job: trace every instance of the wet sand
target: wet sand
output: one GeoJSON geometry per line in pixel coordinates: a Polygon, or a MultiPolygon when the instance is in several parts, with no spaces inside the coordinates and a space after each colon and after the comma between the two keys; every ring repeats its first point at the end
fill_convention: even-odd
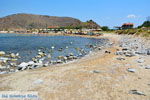
{"type": "MultiPolygon", "coordinates": [[[[124,56],[125,60],[117,60],[116,58],[121,56],[115,55],[116,49],[122,49],[118,45],[121,38],[117,35],[107,34],[95,38],[106,38],[116,44],[113,47],[104,49],[100,51],[90,53],[90,54],[80,59],[70,62],[66,64],[54,65],[50,67],[45,67],[37,69],[32,70],[28,70],[20,72],[9,74],[0,75],[0,91],[38,91],[39,95],[42,100],[150,100],[150,84],[150,74],[149,76],[150,69],[144,69],[136,66],[140,66],[134,61],[140,57],[138,56],[129,57],[125,57],[124,56]],[[128,93],[131,90],[138,90],[143,92],[147,96],[132,94],[128,93]],[[133,73],[127,71],[128,68],[135,68],[137,72],[133,73]],[[34,82],[40,79],[43,83],[36,84],[34,82]],[[112,53],[105,53],[106,50],[112,53]]],[[[150,57],[146,55],[146,59],[145,63],[150,65],[150,57]]]]}

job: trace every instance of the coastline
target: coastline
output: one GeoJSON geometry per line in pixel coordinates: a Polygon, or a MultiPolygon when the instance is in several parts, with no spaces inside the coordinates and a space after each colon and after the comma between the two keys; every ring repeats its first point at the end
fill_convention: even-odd
{"type": "Polygon", "coordinates": [[[68,100],[73,99],[82,100],[89,99],[100,100],[98,99],[105,100],[126,100],[130,99],[141,100],[146,100],[150,98],[149,90],[150,78],[149,73],[150,69],[146,69],[141,67],[143,65],[149,65],[150,56],[139,55],[130,57],[122,55],[118,55],[114,54],[118,51],[122,50],[122,47],[119,46],[120,42],[124,42],[121,35],[109,34],[105,34],[101,36],[95,38],[106,38],[110,40],[114,45],[111,47],[106,48],[99,51],[93,52],[80,59],[75,60],[65,64],[55,65],[49,67],[45,67],[32,70],[27,70],[20,72],[4,75],[0,75],[1,79],[0,80],[0,91],[21,91],[38,91],[40,96],[44,100],[68,100]],[[136,90],[143,92],[147,96],[130,94],[129,90],[136,90]],[[144,58],[145,61],[140,63],[136,63],[139,58],[144,58]],[[128,69],[129,67],[137,70],[134,72],[129,72],[128,69]],[[33,83],[38,80],[42,80],[42,82],[37,84],[33,83]],[[116,59],[120,57],[120,60],[116,59]]]}

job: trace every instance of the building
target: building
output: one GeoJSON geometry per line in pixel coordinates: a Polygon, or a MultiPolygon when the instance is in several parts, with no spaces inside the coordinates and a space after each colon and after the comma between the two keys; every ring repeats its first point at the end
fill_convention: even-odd
{"type": "Polygon", "coordinates": [[[124,29],[129,29],[133,28],[134,24],[132,23],[124,23],[121,28],[124,29]]]}

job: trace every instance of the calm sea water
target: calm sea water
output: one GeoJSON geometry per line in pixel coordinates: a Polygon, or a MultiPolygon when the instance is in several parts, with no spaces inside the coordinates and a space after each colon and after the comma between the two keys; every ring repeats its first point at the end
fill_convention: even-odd
{"type": "Polygon", "coordinates": [[[34,57],[37,55],[39,49],[40,49],[48,54],[49,53],[53,54],[52,55],[52,59],[57,59],[58,56],[65,56],[69,54],[69,53],[73,53],[74,55],[79,56],[80,52],[76,49],[79,48],[81,48],[85,50],[87,53],[92,50],[92,49],[87,46],[87,45],[92,44],[94,45],[99,44],[103,44],[107,41],[103,39],[85,38],[81,37],[65,36],[51,36],[37,35],[19,34],[0,34],[0,51],[4,51],[8,53],[19,53],[21,57],[19,61],[29,61],[34,57]],[[51,50],[52,45],[53,46],[55,47],[54,50],[51,50]],[[60,48],[64,49],[61,51],[59,51],[60,48]],[[67,46],[68,48],[68,49],[66,48],[67,46]]]}

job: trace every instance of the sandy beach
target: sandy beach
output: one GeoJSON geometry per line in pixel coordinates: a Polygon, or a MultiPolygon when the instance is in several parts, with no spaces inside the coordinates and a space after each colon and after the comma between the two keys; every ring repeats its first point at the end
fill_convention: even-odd
{"type": "Polygon", "coordinates": [[[105,34],[102,36],[95,37],[98,38],[106,38],[110,40],[114,45],[110,47],[97,51],[91,53],[80,59],[75,60],[65,64],[54,65],[49,67],[45,67],[31,70],[27,70],[10,74],[4,74],[0,75],[0,91],[38,91],[41,100],[150,100],[150,76],[149,74],[150,70],[139,66],[146,65],[150,65],[150,56],[146,56],[140,55],[130,57],[114,54],[119,50],[123,49],[119,46],[121,39],[122,41],[122,36],[113,34],[105,34]],[[141,92],[139,93],[131,93],[131,90],[136,90],[141,92]],[[140,58],[144,58],[144,62],[137,62],[140,58]],[[128,68],[134,69],[134,71],[129,71],[128,68]]]}

